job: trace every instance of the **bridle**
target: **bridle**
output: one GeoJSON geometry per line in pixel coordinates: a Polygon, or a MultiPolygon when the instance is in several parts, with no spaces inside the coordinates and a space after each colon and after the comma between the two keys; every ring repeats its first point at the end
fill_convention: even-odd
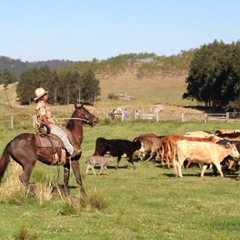
{"type": "Polygon", "coordinates": [[[83,122],[89,123],[90,122],[88,119],[87,113],[86,115],[84,111],[81,111],[81,113],[84,117],[85,118],[78,117],[76,113],[76,109],[73,114],[73,117],[69,118],[71,120],[79,120],[83,122]]]}

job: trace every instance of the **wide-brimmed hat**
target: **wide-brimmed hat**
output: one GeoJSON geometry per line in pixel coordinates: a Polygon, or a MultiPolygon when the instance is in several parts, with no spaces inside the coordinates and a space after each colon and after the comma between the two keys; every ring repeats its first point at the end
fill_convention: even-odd
{"type": "Polygon", "coordinates": [[[36,97],[34,99],[35,101],[39,99],[41,97],[47,93],[49,92],[47,90],[46,92],[43,88],[39,87],[41,88],[37,88],[35,91],[35,93],[36,97]]]}

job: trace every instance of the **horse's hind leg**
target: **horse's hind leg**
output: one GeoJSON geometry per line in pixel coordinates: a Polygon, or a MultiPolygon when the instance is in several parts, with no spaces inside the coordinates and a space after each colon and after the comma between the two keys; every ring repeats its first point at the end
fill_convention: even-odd
{"type": "Polygon", "coordinates": [[[76,180],[80,187],[80,190],[82,194],[86,195],[86,194],[82,181],[81,173],[80,172],[79,161],[72,161],[71,163],[72,167],[76,180]]]}
{"type": "Polygon", "coordinates": [[[24,164],[26,165],[22,165],[23,171],[24,172],[20,175],[20,179],[22,183],[26,186],[30,185],[29,184],[29,182],[30,176],[35,166],[36,162],[37,161],[32,161],[31,164],[28,165],[24,164]]]}

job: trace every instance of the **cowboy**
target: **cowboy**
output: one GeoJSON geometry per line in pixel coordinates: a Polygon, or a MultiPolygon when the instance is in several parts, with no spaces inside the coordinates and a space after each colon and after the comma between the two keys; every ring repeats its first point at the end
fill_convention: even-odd
{"type": "Polygon", "coordinates": [[[69,154],[71,159],[72,158],[76,156],[81,154],[81,150],[75,151],[74,152],[74,148],[71,143],[70,143],[66,134],[61,127],[57,126],[53,118],[50,110],[46,103],[48,99],[48,91],[46,91],[42,88],[40,87],[35,90],[35,95],[37,96],[33,99],[35,100],[37,104],[36,109],[36,123],[38,127],[38,129],[43,128],[48,134],[50,133],[59,137],[61,140],[65,148],[69,154]]]}

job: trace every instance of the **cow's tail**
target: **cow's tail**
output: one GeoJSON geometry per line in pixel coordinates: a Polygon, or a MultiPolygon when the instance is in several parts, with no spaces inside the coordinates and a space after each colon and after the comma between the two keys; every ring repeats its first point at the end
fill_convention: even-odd
{"type": "Polygon", "coordinates": [[[6,169],[10,161],[10,144],[9,142],[3,151],[2,155],[0,159],[0,183],[4,175],[6,169]]]}

